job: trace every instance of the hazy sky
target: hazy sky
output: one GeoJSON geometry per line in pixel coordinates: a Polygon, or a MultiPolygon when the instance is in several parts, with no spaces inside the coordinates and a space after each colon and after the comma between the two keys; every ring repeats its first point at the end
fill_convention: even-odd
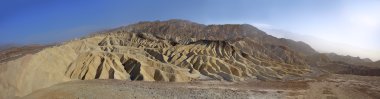
{"type": "Polygon", "coordinates": [[[35,0],[0,0],[0,44],[7,44],[11,43],[15,44],[48,43],[61,41],[85,35],[87,33],[134,23],[139,21],[150,20],[184,19],[206,24],[241,23],[251,24],[266,30],[283,30],[290,35],[298,35],[293,37],[294,39],[303,40],[319,51],[324,52],[335,52],[341,54],[349,54],[352,56],[368,57],[375,60],[380,59],[380,0],[133,0],[35,0]]]}

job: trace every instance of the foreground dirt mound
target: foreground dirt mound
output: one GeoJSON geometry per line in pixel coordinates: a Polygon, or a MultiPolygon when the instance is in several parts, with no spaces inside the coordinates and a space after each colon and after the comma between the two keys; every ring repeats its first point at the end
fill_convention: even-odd
{"type": "Polygon", "coordinates": [[[297,48],[289,47],[291,43],[287,44],[279,43],[281,40],[270,36],[267,40],[262,39],[268,36],[263,32],[249,25],[213,25],[207,26],[186,21],[176,20],[171,20],[162,22],[145,22],[136,24],[77,40],[70,41],[57,46],[46,48],[39,52],[34,54],[29,54],[17,59],[0,63],[0,94],[1,98],[11,98],[11,96],[23,96],[33,91],[50,86],[54,84],[75,80],[104,79],[136,80],[149,81],[163,81],[186,82],[198,79],[208,78],[220,80],[235,81],[240,81],[249,79],[270,80],[280,80],[286,77],[301,76],[310,72],[308,64],[306,63],[302,54],[296,52],[297,48]]]}

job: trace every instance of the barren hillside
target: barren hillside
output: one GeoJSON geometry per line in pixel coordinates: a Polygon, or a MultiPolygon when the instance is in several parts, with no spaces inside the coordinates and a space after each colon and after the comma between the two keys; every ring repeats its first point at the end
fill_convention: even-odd
{"type": "MultiPolygon", "coordinates": [[[[8,98],[21,97],[29,94],[37,90],[61,83],[77,80],[110,79],[115,79],[127,81],[154,81],[177,82],[187,82],[205,80],[213,80],[233,82],[242,82],[254,80],[265,81],[286,81],[314,79],[329,72],[336,73],[342,73],[330,70],[335,66],[328,66],[333,63],[329,58],[321,55],[308,45],[302,42],[298,42],[287,39],[280,39],[269,35],[253,26],[245,24],[205,25],[183,20],[170,20],[166,21],[142,22],[110,30],[94,35],[48,47],[44,46],[28,47],[14,49],[7,51],[2,51],[0,59],[0,94],[1,98],[8,98]]],[[[345,74],[358,74],[356,73],[347,72],[346,68],[352,68],[352,66],[341,69],[332,69],[337,71],[344,70],[345,74]]],[[[371,68],[373,73],[379,71],[371,68]]],[[[364,72],[369,69],[363,68],[364,72]]]]}

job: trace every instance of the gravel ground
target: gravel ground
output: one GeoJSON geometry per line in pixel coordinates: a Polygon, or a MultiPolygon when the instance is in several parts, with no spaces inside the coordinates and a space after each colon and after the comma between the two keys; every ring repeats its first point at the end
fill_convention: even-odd
{"type": "Polygon", "coordinates": [[[142,99],[148,99],[152,98],[161,99],[226,99],[379,99],[380,93],[380,77],[345,75],[332,75],[322,80],[296,81],[259,81],[255,80],[243,82],[236,82],[214,81],[210,80],[206,81],[196,81],[188,83],[160,82],[129,81],[113,80],[97,80],[73,81],[59,84],[43,89],[39,90],[24,97],[26,99],[129,99],[133,98],[142,99]]]}

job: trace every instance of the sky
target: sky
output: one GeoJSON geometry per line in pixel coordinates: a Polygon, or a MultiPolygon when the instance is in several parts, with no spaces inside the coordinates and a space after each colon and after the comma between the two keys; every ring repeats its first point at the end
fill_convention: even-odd
{"type": "Polygon", "coordinates": [[[142,21],[149,21],[175,19],[183,19],[205,24],[251,24],[275,36],[289,38],[306,42],[319,52],[334,52],[343,55],[358,56],[378,60],[380,59],[380,0],[0,0],[0,45],[9,44],[45,44],[63,41],[83,36],[89,33],[126,25],[142,21]]]}

